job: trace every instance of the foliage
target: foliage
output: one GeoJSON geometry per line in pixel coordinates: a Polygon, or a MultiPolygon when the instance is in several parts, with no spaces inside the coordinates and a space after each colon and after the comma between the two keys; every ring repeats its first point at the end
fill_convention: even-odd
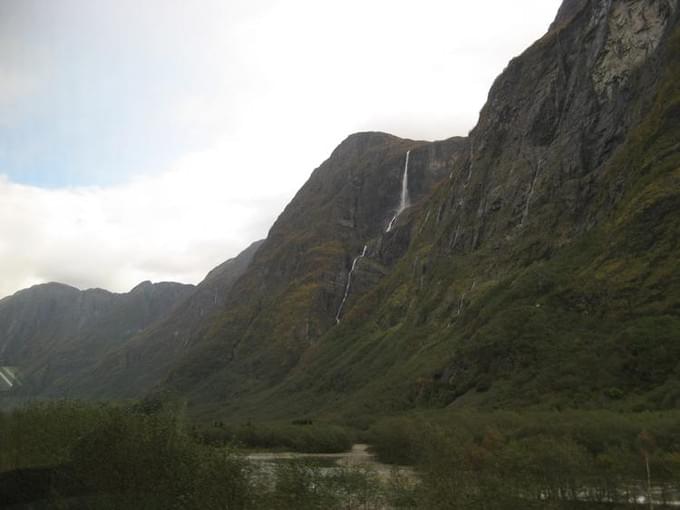
{"type": "MultiPolygon", "coordinates": [[[[330,469],[308,462],[289,462],[277,464],[271,471],[258,467],[229,446],[206,445],[205,437],[189,433],[178,405],[146,401],[129,405],[90,405],[73,402],[64,402],[36,405],[0,415],[0,501],[7,504],[43,502],[50,507],[108,509],[276,509],[280,508],[369,510],[380,507],[383,498],[382,487],[374,473],[364,469],[344,467],[330,469]]],[[[254,444],[266,438],[279,446],[287,441],[301,449],[310,449],[316,445],[330,449],[347,440],[347,435],[339,426],[292,426],[268,430],[274,437],[267,436],[263,427],[246,427],[254,444]],[[287,439],[285,433],[294,431],[295,435],[287,439]]]]}
{"type": "Polygon", "coordinates": [[[615,502],[625,505],[647,495],[645,464],[649,458],[652,483],[656,500],[661,503],[679,488],[680,462],[678,436],[680,413],[621,414],[602,411],[571,411],[559,413],[486,413],[450,412],[424,416],[393,418],[376,423],[371,430],[380,459],[412,460],[419,468],[421,482],[415,498],[424,509],[448,508],[569,508],[578,501],[594,505],[615,502]],[[404,450],[411,453],[409,458],[402,455],[404,450]]]}
{"type": "Polygon", "coordinates": [[[213,423],[210,427],[203,427],[198,433],[207,442],[214,445],[237,444],[246,448],[261,449],[284,449],[296,452],[307,453],[335,453],[349,450],[352,445],[352,435],[347,429],[337,425],[327,424],[315,424],[301,425],[273,423],[267,424],[254,424],[250,422],[241,425],[231,426],[218,421],[213,423]]]}
{"type": "Polygon", "coordinates": [[[42,496],[57,501],[68,501],[74,498],[87,498],[91,508],[250,508],[255,496],[248,464],[237,455],[225,449],[210,449],[196,443],[185,431],[181,419],[168,413],[140,414],[129,408],[109,406],[90,406],[76,403],[63,402],[31,407],[3,415],[0,424],[2,472],[8,473],[38,469],[49,470],[51,475],[34,487],[27,487],[24,494],[11,494],[14,498],[42,496]]]}

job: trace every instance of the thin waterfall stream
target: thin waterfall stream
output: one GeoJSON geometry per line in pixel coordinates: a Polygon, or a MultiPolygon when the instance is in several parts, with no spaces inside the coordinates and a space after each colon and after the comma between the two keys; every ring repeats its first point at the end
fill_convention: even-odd
{"type": "MultiPolygon", "coordinates": [[[[390,232],[392,229],[394,224],[399,216],[410,204],[408,185],[408,170],[410,155],[410,150],[406,152],[405,165],[402,180],[402,186],[400,198],[400,203],[396,213],[387,226],[386,232],[390,232]]],[[[353,273],[355,272],[359,260],[366,256],[367,245],[365,245],[360,255],[354,258],[348,275],[343,298],[336,314],[336,324],[339,324],[343,309],[350,293],[353,273]]]]}
{"type": "Polygon", "coordinates": [[[406,158],[402,180],[402,185],[400,201],[399,207],[396,212],[396,213],[389,223],[387,227],[386,232],[390,232],[399,216],[410,204],[408,186],[408,170],[410,155],[410,149],[406,154],[406,158]]]}
{"type": "Polygon", "coordinates": [[[367,245],[364,245],[363,249],[360,255],[354,258],[347,279],[344,295],[337,312],[336,317],[336,323],[339,324],[341,315],[345,304],[349,295],[351,286],[352,276],[356,268],[358,261],[364,257],[365,257],[367,249],[367,245]]]}

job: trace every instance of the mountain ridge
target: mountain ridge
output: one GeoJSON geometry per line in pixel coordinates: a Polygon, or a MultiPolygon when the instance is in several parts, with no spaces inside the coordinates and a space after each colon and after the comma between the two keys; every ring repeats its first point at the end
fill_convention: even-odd
{"type": "Polygon", "coordinates": [[[100,289],[81,290],[64,284],[52,282],[31,287],[0,301],[0,364],[14,366],[20,369],[24,385],[16,390],[23,395],[63,395],[62,379],[73,377],[81,371],[83,366],[98,358],[110,345],[122,341],[170,312],[175,304],[190,293],[194,286],[172,283],[142,284],[126,293],[114,293],[100,289]]]}

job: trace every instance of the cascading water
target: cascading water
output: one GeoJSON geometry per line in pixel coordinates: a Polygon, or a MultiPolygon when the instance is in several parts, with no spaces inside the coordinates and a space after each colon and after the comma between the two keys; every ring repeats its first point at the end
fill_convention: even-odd
{"type": "Polygon", "coordinates": [[[351,282],[352,276],[356,268],[358,261],[364,257],[365,257],[367,249],[367,244],[363,248],[362,253],[353,259],[350,271],[346,283],[344,295],[337,312],[336,317],[336,323],[339,324],[341,315],[346,301],[349,295],[351,286],[351,282]]]}
{"type": "Polygon", "coordinates": [[[537,180],[541,171],[542,164],[542,160],[539,161],[534,172],[527,196],[523,213],[522,219],[519,226],[523,226],[526,222],[528,218],[529,214],[529,209],[532,197],[534,193],[536,185],[537,180]]]}
{"type": "Polygon", "coordinates": [[[10,367],[0,367],[0,377],[10,389],[17,383],[17,378],[15,374],[15,370],[10,367]]]}
{"type": "Polygon", "coordinates": [[[402,188],[401,193],[400,204],[398,209],[396,213],[389,223],[387,227],[386,232],[390,232],[392,229],[394,224],[399,216],[409,205],[408,177],[408,170],[410,154],[410,149],[406,154],[406,158],[404,170],[402,180],[402,188]]]}
{"type": "Polygon", "coordinates": [[[464,187],[467,187],[471,179],[473,174],[474,160],[474,142],[473,138],[470,142],[470,163],[468,175],[465,184],[464,182],[464,187]]]}

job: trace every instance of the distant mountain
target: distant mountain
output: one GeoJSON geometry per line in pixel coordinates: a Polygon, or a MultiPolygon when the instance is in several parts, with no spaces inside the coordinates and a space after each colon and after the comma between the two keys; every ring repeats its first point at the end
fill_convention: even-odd
{"type": "Polygon", "coordinates": [[[196,338],[205,334],[206,329],[212,326],[212,321],[227,307],[226,298],[234,285],[248,268],[264,241],[254,242],[238,255],[212,270],[201,283],[179,302],[172,312],[138,332],[127,341],[108,351],[77,378],[69,381],[68,392],[75,396],[106,398],[133,397],[142,395],[156,388],[167,374],[171,366],[189,351],[196,338]]]}
{"type": "Polygon", "coordinates": [[[138,396],[150,391],[168,371],[168,365],[182,355],[191,335],[197,335],[209,317],[224,306],[224,297],[247,268],[262,241],[253,244],[240,254],[217,267],[198,286],[169,283],[142,282],[127,294],[117,294],[99,289],[83,291],[58,283],[35,286],[0,301],[0,367],[9,367],[11,375],[16,372],[20,383],[9,385],[0,374],[0,405],[3,397],[49,398],[53,397],[84,398],[138,396]]]}
{"type": "Polygon", "coordinates": [[[188,297],[193,290],[193,286],[173,283],[157,283],[143,282],[126,294],[116,294],[100,289],[82,291],[59,283],[49,283],[21,291],[0,301],[0,366],[17,367],[23,386],[15,389],[24,395],[65,396],[69,394],[64,385],[65,380],[71,380],[96,363],[107,351],[120,345],[153,323],[167,316],[177,304],[188,297]]]}

